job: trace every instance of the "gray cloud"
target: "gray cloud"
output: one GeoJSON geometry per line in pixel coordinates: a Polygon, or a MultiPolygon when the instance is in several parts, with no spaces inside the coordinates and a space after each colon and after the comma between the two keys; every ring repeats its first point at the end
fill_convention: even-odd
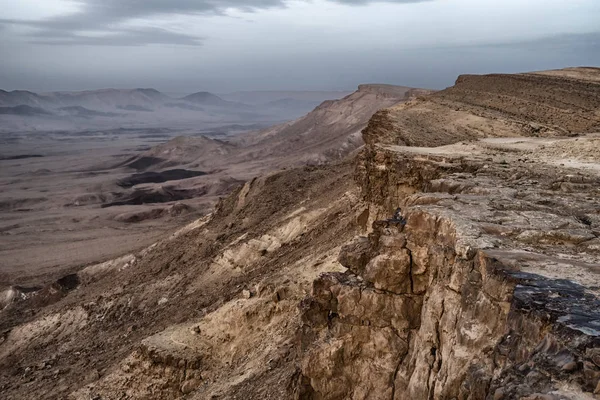
{"type": "MultiPolygon", "coordinates": [[[[202,44],[202,38],[196,36],[178,33],[158,28],[123,28],[119,26],[131,20],[159,16],[223,14],[230,8],[251,12],[263,9],[282,7],[286,7],[286,0],[116,0],[77,0],[82,10],[76,13],[40,20],[0,19],[0,30],[7,25],[17,25],[37,29],[31,34],[27,34],[31,43],[53,45],[83,45],[138,46],[152,44],[167,44],[196,46],[202,44]],[[99,36],[90,36],[83,33],[86,31],[94,31],[105,35],[99,36]]],[[[364,5],[371,3],[417,3],[430,0],[329,0],[337,3],[351,6],[364,5]]]]}
{"type": "Polygon", "coordinates": [[[330,0],[330,1],[346,5],[354,5],[352,6],[360,5],[367,5],[373,3],[400,3],[398,4],[406,3],[404,4],[413,3],[418,3],[422,2],[433,1],[434,0],[330,0]]]}
{"type": "Polygon", "coordinates": [[[30,35],[32,39],[30,42],[34,44],[53,45],[83,45],[106,46],[141,46],[149,44],[171,44],[193,46],[198,46],[202,44],[202,38],[181,34],[158,28],[151,28],[121,29],[102,36],[85,36],[80,34],[55,30],[43,31],[38,31],[30,35]]]}
{"type": "Polygon", "coordinates": [[[599,0],[580,0],[581,7],[572,7],[559,0],[490,0],[483,3],[479,0],[433,1],[395,7],[393,1],[347,0],[236,0],[120,0],[76,0],[80,6],[57,16],[45,18],[33,16],[53,11],[53,6],[65,0],[43,0],[39,11],[29,10],[25,0],[3,0],[11,6],[0,21],[0,88],[40,91],[89,89],[107,87],[150,87],[173,92],[199,91],[352,89],[360,83],[377,82],[422,87],[442,88],[451,84],[460,73],[519,72],[582,65],[600,65],[600,38],[596,17],[600,11],[599,0]],[[253,14],[232,12],[227,7],[247,10],[253,14]]]}

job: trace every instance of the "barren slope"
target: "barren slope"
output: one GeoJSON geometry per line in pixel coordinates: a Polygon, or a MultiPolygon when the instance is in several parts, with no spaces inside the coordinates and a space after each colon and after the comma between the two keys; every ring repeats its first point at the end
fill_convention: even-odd
{"type": "Polygon", "coordinates": [[[120,397],[122,391],[132,397],[171,398],[180,396],[181,370],[189,380],[193,375],[202,383],[202,375],[215,384],[204,387],[205,393],[229,393],[237,391],[236,385],[250,379],[265,384],[251,388],[257,398],[261,392],[285,393],[287,389],[276,383],[282,378],[287,382],[295,371],[295,365],[284,360],[294,356],[292,339],[298,323],[294,318],[296,306],[319,272],[339,268],[336,260],[339,247],[356,232],[353,221],[360,212],[356,207],[357,191],[352,184],[350,163],[339,166],[294,170],[249,182],[217,207],[214,215],[182,230],[179,234],[140,253],[110,263],[89,267],[78,274],[79,287],[70,292],[58,283],[25,301],[18,302],[4,311],[0,329],[4,334],[0,347],[1,371],[0,385],[6,398],[40,397],[59,398],[88,383],[96,382],[94,386],[80,392],[76,398],[88,398],[87,392],[102,393],[103,398],[120,397]],[[269,359],[283,368],[276,375],[272,375],[269,359]],[[244,289],[250,290],[256,298],[240,301],[244,289]],[[43,307],[43,315],[31,316],[29,309],[43,307]],[[173,364],[173,372],[165,372],[161,365],[173,364]],[[196,359],[200,359],[201,371],[193,366],[196,359]],[[249,342],[256,346],[249,358],[249,342]],[[192,328],[200,324],[200,336],[192,328]],[[158,369],[153,368],[155,357],[158,369]]]}
{"type": "MultiPolygon", "coordinates": [[[[228,193],[239,183],[283,168],[334,159],[355,147],[347,146],[345,135],[355,132],[356,126],[365,126],[373,111],[390,104],[390,98],[404,95],[406,88],[366,86],[346,100],[326,102],[291,131],[284,130],[256,145],[250,146],[198,135],[197,131],[187,131],[192,137],[178,137],[143,151],[140,146],[167,139],[175,133],[161,129],[145,130],[87,131],[73,135],[68,132],[10,135],[6,139],[11,146],[4,149],[6,158],[23,156],[23,148],[46,157],[21,160],[2,160],[0,211],[4,223],[0,227],[3,241],[0,245],[0,290],[11,284],[36,285],[49,277],[54,279],[66,270],[109,258],[151,243],[192,214],[205,214],[215,203],[218,197],[228,193]],[[350,116],[349,109],[355,109],[350,129],[343,123],[338,112],[346,108],[343,116],[350,116]],[[302,137],[283,153],[281,147],[292,140],[291,133],[302,137]],[[328,126],[319,125],[328,121],[328,126]]],[[[76,97],[111,99],[114,90],[69,94],[76,97]]],[[[249,129],[242,125],[233,124],[219,128],[230,133],[249,129]]],[[[141,91],[119,91],[123,95],[138,97],[141,91]]]]}
{"type": "Polygon", "coordinates": [[[430,93],[427,90],[388,85],[373,85],[360,85],[357,91],[339,100],[324,102],[310,113],[300,119],[264,130],[251,135],[246,135],[240,138],[243,144],[251,145],[248,151],[256,158],[273,157],[284,157],[288,160],[295,159],[299,162],[309,162],[317,164],[334,159],[340,159],[359,147],[363,144],[361,133],[371,116],[378,110],[409,100],[418,94],[430,93]]]}
{"type": "Polygon", "coordinates": [[[565,71],[551,71],[547,73],[509,75],[459,76],[456,85],[445,90],[377,113],[371,121],[369,136],[374,141],[396,144],[437,146],[480,137],[524,136],[557,136],[600,131],[600,98],[598,94],[599,83],[593,79],[600,75],[599,69],[570,69],[565,71]],[[399,132],[402,134],[386,137],[388,132],[399,132]],[[585,79],[576,79],[578,72],[585,75],[585,79]]]}
{"type": "Polygon", "coordinates": [[[147,150],[139,156],[132,160],[128,160],[125,165],[138,170],[158,169],[180,165],[194,164],[208,169],[212,169],[220,165],[224,165],[228,163],[228,156],[237,149],[235,146],[229,143],[216,139],[208,138],[204,136],[190,137],[181,136],[147,150]]]}

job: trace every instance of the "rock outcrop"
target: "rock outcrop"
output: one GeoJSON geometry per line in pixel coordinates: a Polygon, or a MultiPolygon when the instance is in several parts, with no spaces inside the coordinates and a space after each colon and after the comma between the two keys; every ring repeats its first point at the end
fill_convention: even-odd
{"type": "Polygon", "coordinates": [[[389,153],[384,159],[413,167],[397,171],[390,168],[386,188],[393,182],[406,189],[381,197],[381,206],[394,201],[403,208],[405,220],[376,221],[369,237],[361,237],[343,249],[339,259],[349,273],[323,275],[313,286],[313,296],[304,302],[304,341],[310,341],[302,368],[309,398],[328,399],[454,399],[519,399],[539,393],[570,399],[592,398],[600,377],[598,367],[591,358],[600,345],[600,302],[598,298],[599,267],[597,245],[599,211],[595,202],[600,177],[564,177],[553,168],[523,174],[517,182],[510,179],[520,168],[507,171],[502,162],[433,155],[418,161],[410,151],[380,150],[389,153]],[[577,188],[561,189],[561,179],[579,181],[577,188]],[[417,180],[410,171],[425,171],[417,180]]]}
{"type": "Polygon", "coordinates": [[[600,105],[598,94],[598,69],[589,68],[542,73],[507,75],[465,75],[458,78],[455,86],[426,97],[419,96],[416,100],[379,111],[371,120],[363,139],[368,144],[387,144],[431,147],[451,144],[463,140],[472,140],[483,137],[533,136],[538,137],[566,136],[579,133],[596,132],[600,129],[598,109],[600,105]]]}
{"type": "MultiPolygon", "coordinates": [[[[407,104],[408,116],[397,111],[384,111],[375,116],[364,133],[368,145],[363,152],[355,174],[370,209],[372,231],[367,237],[359,237],[341,250],[340,261],[349,271],[322,275],[313,285],[312,295],[302,302],[300,399],[594,399],[600,392],[600,365],[593,359],[600,350],[600,254],[599,250],[600,210],[596,201],[600,184],[599,156],[580,161],[576,170],[564,166],[570,161],[541,150],[567,144],[573,139],[490,139],[435,148],[416,148],[396,146],[414,132],[391,122],[386,116],[395,112],[403,118],[411,119],[411,106],[407,104]]],[[[540,77],[461,77],[455,88],[432,96],[433,104],[468,86],[471,90],[490,90],[489,85],[506,89],[505,80],[538,84],[540,77]]],[[[598,117],[590,122],[574,121],[568,131],[582,133],[598,124],[598,117]]],[[[586,82],[567,82],[569,88],[583,87],[598,98],[600,86],[586,82]]],[[[580,148],[593,148],[598,136],[588,135],[578,138],[580,148]]],[[[485,103],[475,96],[468,99],[484,110],[485,103]]],[[[413,137],[428,146],[428,135],[413,137]]],[[[535,116],[540,123],[557,115],[535,116]]],[[[521,136],[525,132],[516,129],[513,136],[521,136]]],[[[441,135],[438,140],[452,140],[441,135]]]]}

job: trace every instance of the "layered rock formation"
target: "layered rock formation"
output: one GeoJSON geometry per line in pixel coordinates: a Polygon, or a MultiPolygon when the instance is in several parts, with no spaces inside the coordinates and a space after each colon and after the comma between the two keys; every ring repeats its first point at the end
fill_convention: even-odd
{"type": "Polygon", "coordinates": [[[381,143],[414,146],[439,146],[483,137],[538,136],[546,137],[559,136],[599,131],[600,127],[598,110],[600,103],[597,78],[600,73],[596,67],[539,73],[509,75],[459,76],[455,86],[428,96],[378,112],[370,122],[365,140],[370,144],[381,143]]]}
{"type": "Polygon", "coordinates": [[[367,160],[365,168],[387,174],[386,179],[368,180],[367,194],[385,193],[371,204],[373,214],[393,203],[403,208],[403,219],[376,221],[369,237],[362,237],[344,248],[339,259],[349,273],[324,275],[314,284],[313,297],[304,303],[306,353],[303,369],[306,398],[331,399],[454,399],[510,399],[551,393],[556,398],[593,398],[600,372],[593,360],[600,344],[600,325],[598,228],[600,220],[597,199],[600,175],[573,172],[573,176],[540,160],[533,167],[521,159],[527,151],[508,146],[516,143],[539,144],[536,140],[512,140],[501,144],[490,142],[421,151],[408,148],[378,148],[376,158],[367,160]],[[489,151],[486,146],[492,143],[499,148],[489,151]],[[497,155],[504,144],[508,153],[497,155]]]}
{"type": "MultiPolygon", "coordinates": [[[[522,117],[501,104],[491,111],[479,93],[490,88],[500,93],[514,88],[511,104],[525,103],[548,85],[560,93],[561,83],[573,90],[571,100],[581,99],[573,113],[597,109],[598,83],[550,80],[543,76],[513,76],[461,77],[454,88],[404,106],[378,113],[364,132],[367,145],[357,168],[357,178],[370,209],[373,231],[367,237],[360,237],[343,249],[339,259],[349,272],[324,275],[314,283],[312,296],[303,302],[301,399],[591,399],[600,392],[600,365],[593,359],[600,349],[600,305],[598,285],[600,281],[600,209],[598,203],[600,153],[590,157],[582,150],[595,148],[599,136],[587,135],[574,139],[490,139],[435,148],[400,147],[389,143],[431,144],[430,138],[407,127],[409,121],[426,125],[433,122],[419,119],[423,109],[430,109],[448,101],[474,104],[466,118],[456,120],[451,133],[440,126],[434,141],[444,142],[476,137],[482,133],[471,124],[475,112],[495,113],[488,126],[514,127],[512,136],[532,135],[522,117]],[[574,147],[585,157],[564,159],[548,149],[574,147]],[[529,82],[533,87],[517,97],[517,83],[529,82]],[[457,101],[459,92],[472,94],[457,101]],[[397,206],[403,215],[391,217],[397,206]],[[577,169],[565,168],[565,164],[577,165],[577,169]]],[[[560,124],[578,136],[598,127],[598,118],[593,115],[560,124]]],[[[547,127],[562,114],[531,105],[535,122],[547,127]]],[[[548,103],[554,105],[558,98],[549,98],[548,103]]]]}

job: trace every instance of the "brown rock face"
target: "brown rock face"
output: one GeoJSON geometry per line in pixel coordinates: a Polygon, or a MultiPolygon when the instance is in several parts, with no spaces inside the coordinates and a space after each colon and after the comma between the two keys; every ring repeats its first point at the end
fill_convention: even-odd
{"type": "MultiPolygon", "coordinates": [[[[428,398],[431,394],[438,398],[464,397],[478,389],[484,394],[488,387],[475,388],[481,385],[479,379],[470,380],[472,366],[480,367],[479,373],[491,378],[492,364],[486,357],[503,335],[505,322],[510,308],[509,300],[514,286],[503,277],[490,274],[491,263],[483,253],[466,260],[456,255],[453,222],[426,213],[410,214],[406,226],[388,227],[378,223],[369,238],[372,247],[366,250],[370,258],[360,278],[351,274],[326,275],[316,282],[313,291],[314,301],[306,311],[308,335],[316,338],[303,363],[303,371],[316,394],[314,398],[333,399],[428,398]]],[[[364,249],[348,246],[342,252],[341,261],[364,258],[364,253],[353,253],[364,249]]]]}
{"type": "Polygon", "coordinates": [[[529,137],[550,137],[599,131],[600,123],[597,111],[600,106],[598,94],[600,69],[590,68],[545,73],[521,74],[465,75],[458,78],[454,86],[426,97],[418,97],[413,101],[382,110],[374,115],[365,131],[364,140],[368,145],[385,144],[434,147],[484,137],[524,136],[529,137]]]}
{"type": "MultiPolygon", "coordinates": [[[[315,282],[311,298],[303,303],[303,343],[309,342],[302,366],[304,381],[309,383],[303,398],[320,399],[441,399],[586,398],[594,392],[600,378],[597,356],[600,339],[600,300],[581,284],[598,281],[597,255],[578,253],[579,236],[595,235],[592,228],[568,215],[575,210],[563,209],[557,215],[544,206],[534,205],[539,199],[536,188],[524,189],[518,196],[493,175],[503,172],[487,170],[485,177],[472,176],[472,186],[464,185],[459,194],[438,190],[443,187],[459,187],[461,168],[456,165],[456,172],[443,178],[457,181],[451,186],[428,183],[424,185],[437,191],[396,198],[406,204],[405,224],[392,220],[375,222],[369,237],[359,237],[342,249],[339,260],[349,271],[345,273],[325,275],[315,282]],[[549,274],[546,265],[558,264],[579,270],[578,281],[565,280],[559,271],[549,274]],[[522,232],[537,231],[541,239],[551,235],[546,244],[542,239],[524,252],[522,232]],[[551,227],[561,225],[558,236],[551,227]],[[551,397],[562,390],[565,397],[551,397]]],[[[546,201],[562,201],[576,206],[582,212],[592,212],[595,206],[573,193],[567,195],[560,191],[545,194],[546,201]]],[[[426,160],[422,169],[431,168],[433,160],[426,160]]],[[[386,181],[403,181],[402,175],[386,181]]]]}
{"type": "MultiPolygon", "coordinates": [[[[600,88],[596,81],[565,79],[552,75],[520,75],[516,76],[460,77],[455,87],[418,102],[378,113],[364,132],[366,145],[357,165],[356,178],[370,207],[372,230],[368,237],[360,237],[343,247],[339,260],[349,271],[324,275],[315,282],[311,296],[302,303],[303,325],[301,337],[304,348],[301,399],[593,399],[599,385],[600,301],[597,296],[600,279],[600,254],[595,246],[599,233],[599,207],[594,200],[598,194],[600,158],[586,159],[585,169],[569,170],[546,148],[576,146],[582,149],[595,145],[595,135],[574,140],[522,139],[486,140],[427,149],[395,146],[399,143],[431,145],[428,133],[418,137],[405,121],[415,121],[420,108],[465,104],[470,115],[480,111],[487,118],[494,112],[498,118],[489,122],[513,128],[513,137],[529,134],[517,121],[529,118],[547,127],[558,122],[569,131],[585,131],[600,126],[598,116],[567,122],[569,111],[551,113],[549,107],[560,107],[558,99],[542,97],[544,88],[554,86],[573,102],[572,112],[578,113],[596,106],[600,88]],[[492,90],[498,91],[497,110],[483,94],[492,90]],[[402,207],[403,217],[388,219],[397,207],[402,207]],[[524,95],[516,95],[517,87],[526,87],[524,95]]],[[[436,137],[441,142],[476,136],[467,122],[463,137],[452,132],[436,137]]]]}

